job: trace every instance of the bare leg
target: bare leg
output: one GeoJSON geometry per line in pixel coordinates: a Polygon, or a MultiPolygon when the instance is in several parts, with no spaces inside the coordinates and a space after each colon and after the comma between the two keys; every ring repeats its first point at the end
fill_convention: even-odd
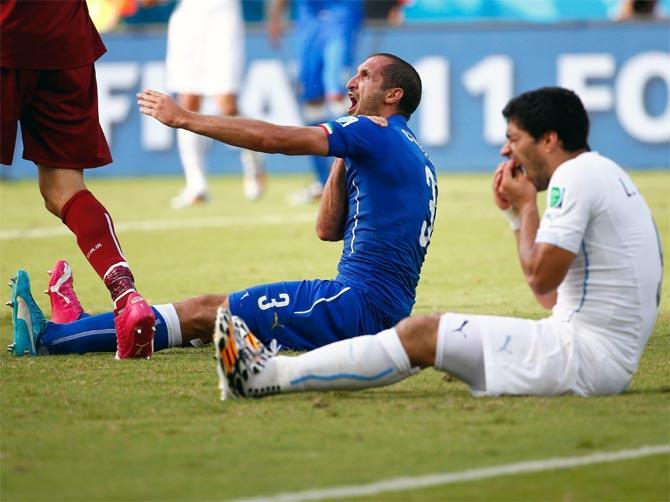
{"type": "Polygon", "coordinates": [[[86,189],[83,173],[83,170],[75,169],[60,169],[38,164],[39,189],[48,211],[60,218],[62,209],[66,202],[70,200],[74,194],[86,189]]]}
{"type": "Polygon", "coordinates": [[[223,304],[228,308],[228,299],[227,295],[202,295],[181,301],[173,304],[177,313],[180,323],[182,338],[182,342],[189,342],[194,339],[199,339],[205,343],[211,343],[217,308],[223,304]]]}
{"type": "MultiPolygon", "coordinates": [[[[240,150],[240,158],[243,170],[243,189],[245,197],[250,200],[256,200],[262,195],[265,189],[267,181],[267,176],[266,171],[261,153],[249,150],[240,150]]],[[[239,114],[239,110],[237,104],[237,94],[225,94],[216,96],[216,100],[217,106],[221,114],[225,116],[235,116],[239,114]]]]}
{"type": "Polygon", "coordinates": [[[177,100],[178,104],[187,111],[196,112],[200,110],[202,98],[200,95],[188,94],[177,94],[177,100]]]}
{"type": "Polygon", "coordinates": [[[433,366],[435,362],[436,349],[437,343],[437,334],[441,316],[440,314],[431,314],[405,318],[396,325],[396,331],[403,347],[405,350],[413,367],[418,366],[422,368],[433,366]]]}
{"type": "Polygon", "coordinates": [[[233,116],[238,115],[237,97],[236,94],[225,94],[223,95],[219,95],[215,97],[215,101],[218,108],[221,114],[225,116],[233,116]]]}
{"type": "Polygon", "coordinates": [[[135,291],[134,280],[128,264],[122,252],[121,246],[115,233],[112,218],[107,210],[85,187],[83,171],[79,169],[67,169],[38,165],[39,187],[47,209],[53,214],[60,217],[77,238],[77,244],[91,265],[105,283],[118,310],[124,307],[129,295],[135,291]]]}
{"type": "MultiPolygon", "coordinates": [[[[326,183],[330,172],[331,159],[319,156],[312,156],[312,161],[314,173],[316,178],[314,182],[304,189],[292,195],[290,200],[295,204],[306,204],[320,199],[322,190],[326,183]]],[[[302,111],[304,120],[307,125],[317,125],[331,119],[332,115],[323,99],[316,99],[304,103],[302,111]]]]}
{"type": "MultiPolygon", "coordinates": [[[[182,192],[171,201],[172,207],[176,209],[187,207],[199,202],[204,202],[208,201],[206,171],[206,161],[205,157],[207,144],[207,138],[180,128],[177,132],[177,144],[185,179],[185,186],[182,192]]],[[[192,112],[199,112],[202,100],[201,95],[187,94],[177,94],[177,101],[182,108],[192,112]]]]}

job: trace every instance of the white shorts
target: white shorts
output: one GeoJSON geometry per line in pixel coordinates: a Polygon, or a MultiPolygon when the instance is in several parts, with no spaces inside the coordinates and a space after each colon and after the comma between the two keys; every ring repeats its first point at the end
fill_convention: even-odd
{"type": "Polygon", "coordinates": [[[626,390],[632,376],[605,354],[584,335],[577,336],[573,326],[554,317],[537,320],[466,314],[448,313],[443,315],[438,336],[438,347],[446,345],[439,341],[441,337],[472,336],[481,340],[485,373],[485,391],[470,388],[474,395],[498,396],[503,394],[518,395],[554,395],[572,393],[585,396],[615,394],[626,390]]]}
{"type": "Polygon", "coordinates": [[[237,94],[240,87],[244,64],[244,24],[238,11],[228,9],[212,12],[187,9],[180,6],[171,15],[168,26],[168,37],[166,63],[166,87],[169,92],[213,96],[227,94],[237,94]]]}

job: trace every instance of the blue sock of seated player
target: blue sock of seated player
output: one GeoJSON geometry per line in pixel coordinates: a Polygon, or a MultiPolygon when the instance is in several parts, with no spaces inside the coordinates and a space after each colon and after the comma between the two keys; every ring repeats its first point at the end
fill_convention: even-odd
{"type": "MultiPolygon", "coordinates": [[[[40,335],[38,341],[38,348],[44,348],[50,354],[64,354],[96,352],[116,352],[116,336],[114,322],[114,316],[112,312],[103,314],[82,316],[79,320],[65,324],[48,323],[46,328],[40,335]]],[[[172,304],[155,306],[152,309],[156,318],[156,331],[154,339],[154,350],[157,351],[172,347],[177,347],[181,345],[182,341],[178,318],[172,304]]]]}

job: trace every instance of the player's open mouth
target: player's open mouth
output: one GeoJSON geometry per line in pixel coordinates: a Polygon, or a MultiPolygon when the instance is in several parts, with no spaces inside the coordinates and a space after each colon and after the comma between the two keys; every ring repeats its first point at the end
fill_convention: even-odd
{"type": "Polygon", "coordinates": [[[348,96],[349,97],[351,102],[351,106],[349,107],[348,112],[350,114],[353,112],[356,107],[357,103],[357,99],[352,95],[354,94],[349,93],[348,96]]]}

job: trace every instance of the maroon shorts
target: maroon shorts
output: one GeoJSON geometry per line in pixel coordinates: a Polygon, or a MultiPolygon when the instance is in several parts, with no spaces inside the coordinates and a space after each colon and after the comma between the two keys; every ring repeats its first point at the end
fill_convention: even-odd
{"type": "Polygon", "coordinates": [[[24,148],[23,158],[48,167],[80,169],[101,166],[113,161],[99,122],[96,76],[94,66],[92,64],[76,68],[61,70],[33,70],[0,68],[1,83],[0,130],[0,163],[11,165],[17,136],[17,121],[20,121],[24,148]]]}

